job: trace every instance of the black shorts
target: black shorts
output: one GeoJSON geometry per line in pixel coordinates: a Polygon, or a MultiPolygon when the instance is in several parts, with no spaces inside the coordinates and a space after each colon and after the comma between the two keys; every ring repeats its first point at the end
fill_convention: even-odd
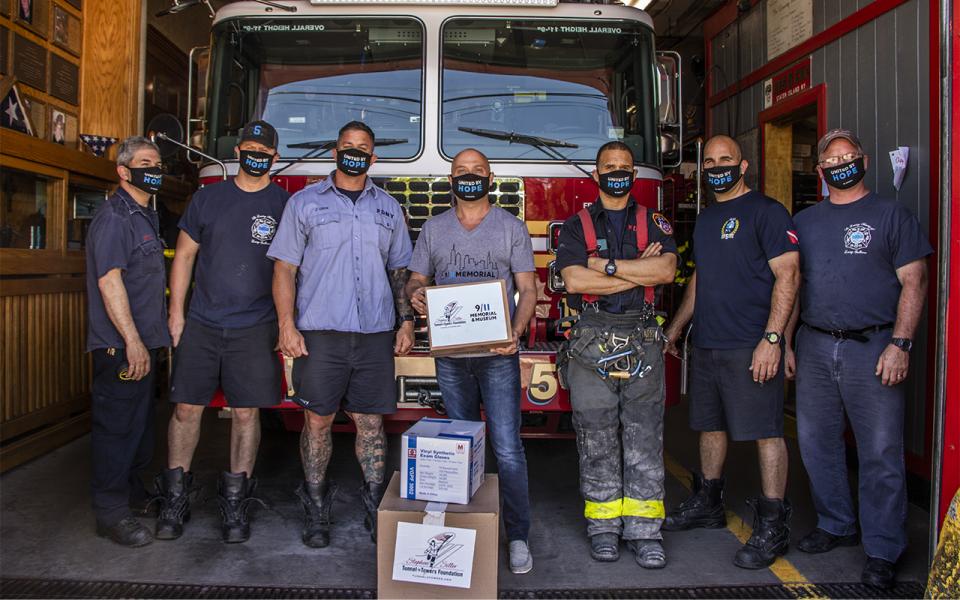
{"type": "Polygon", "coordinates": [[[327,331],[302,331],[308,354],[294,360],[292,376],[295,394],[294,400],[306,409],[323,416],[334,414],[341,408],[349,412],[365,414],[393,414],[397,408],[397,397],[393,348],[395,334],[391,331],[368,334],[327,331]]]}
{"type": "Polygon", "coordinates": [[[712,349],[692,348],[689,400],[690,405],[689,420],[691,429],[698,431],[726,431],[732,441],[741,441],[783,437],[784,374],[782,358],[776,377],[761,384],[753,381],[750,369],[754,349],[712,349]]]}
{"type": "Polygon", "coordinates": [[[277,352],[278,326],[276,320],[246,328],[232,329],[216,328],[188,319],[174,355],[170,398],[172,402],[208,406],[218,387],[222,388],[228,406],[238,408],[270,407],[281,403],[282,362],[277,352]]]}

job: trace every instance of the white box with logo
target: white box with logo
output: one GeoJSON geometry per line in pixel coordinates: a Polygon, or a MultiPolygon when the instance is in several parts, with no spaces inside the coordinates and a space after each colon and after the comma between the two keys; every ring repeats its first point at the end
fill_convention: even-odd
{"type": "Polygon", "coordinates": [[[402,440],[400,497],[413,500],[467,504],[484,480],[485,442],[485,423],[479,422],[432,418],[423,418],[402,435],[402,440]]]}
{"type": "Polygon", "coordinates": [[[425,293],[431,350],[431,354],[435,356],[483,351],[498,347],[507,346],[512,343],[511,318],[504,280],[493,280],[480,282],[427,287],[425,293]]]}

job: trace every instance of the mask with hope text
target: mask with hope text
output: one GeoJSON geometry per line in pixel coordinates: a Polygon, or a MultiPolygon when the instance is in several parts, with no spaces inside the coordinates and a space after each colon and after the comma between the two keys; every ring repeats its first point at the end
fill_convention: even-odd
{"type": "Polygon", "coordinates": [[[742,173],[739,164],[727,166],[717,166],[703,169],[705,176],[707,187],[717,194],[725,193],[731,190],[742,177],[742,173]]]}
{"type": "Polygon", "coordinates": [[[347,148],[342,150],[337,150],[337,169],[349,176],[359,176],[365,174],[369,169],[371,165],[371,155],[363,151],[356,148],[347,148]]]}
{"type": "Polygon", "coordinates": [[[468,173],[452,177],[452,192],[458,199],[466,201],[476,201],[486,196],[489,192],[489,177],[468,173]]]}
{"type": "Polygon", "coordinates": [[[607,194],[616,197],[622,197],[630,193],[634,179],[634,175],[632,171],[624,170],[618,170],[605,173],[599,175],[599,186],[602,191],[607,194]]]}
{"type": "Polygon", "coordinates": [[[260,177],[268,173],[274,156],[268,153],[248,150],[240,150],[240,168],[247,174],[253,177],[260,177]]]}
{"type": "Polygon", "coordinates": [[[136,168],[128,167],[131,174],[130,184],[151,195],[158,193],[162,186],[163,174],[159,167],[150,167],[136,168]]]}
{"type": "Polygon", "coordinates": [[[862,180],[865,175],[864,161],[862,156],[853,161],[832,167],[821,167],[828,186],[838,189],[848,189],[856,185],[862,180]]]}

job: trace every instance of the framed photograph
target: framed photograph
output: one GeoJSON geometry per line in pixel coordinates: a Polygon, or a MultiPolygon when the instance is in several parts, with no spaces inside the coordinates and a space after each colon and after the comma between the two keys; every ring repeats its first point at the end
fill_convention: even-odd
{"type": "Polygon", "coordinates": [[[33,0],[16,0],[15,2],[17,9],[17,20],[24,23],[32,24],[34,19],[33,0]]]}
{"type": "Polygon", "coordinates": [[[73,54],[79,56],[81,50],[82,40],[82,33],[80,20],[72,14],[58,5],[54,5],[53,10],[53,26],[52,39],[55,44],[67,50],[73,54]]]}
{"type": "Polygon", "coordinates": [[[48,37],[48,18],[49,4],[50,0],[13,0],[12,15],[16,22],[44,38],[48,37]]]}
{"type": "Polygon", "coordinates": [[[66,114],[58,109],[52,108],[51,110],[50,127],[50,135],[49,140],[57,144],[66,145],[66,114]]]}
{"type": "Polygon", "coordinates": [[[103,191],[79,189],[74,191],[72,198],[72,219],[92,219],[95,212],[99,206],[105,202],[108,197],[107,192],[103,191]]]}
{"type": "Polygon", "coordinates": [[[33,135],[41,139],[46,139],[46,115],[47,107],[46,103],[39,99],[27,94],[21,94],[21,100],[24,110],[31,122],[33,129],[33,135]]]}

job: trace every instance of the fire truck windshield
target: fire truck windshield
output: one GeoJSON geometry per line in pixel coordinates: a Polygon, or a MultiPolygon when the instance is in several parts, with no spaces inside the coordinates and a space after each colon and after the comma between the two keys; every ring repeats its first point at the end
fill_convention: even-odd
{"type": "Polygon", "coordinates": [[[527,135],[556,139],[577,146],[556,148],[563,157],[577,161],[593,161],[597,148],[607,141],[620,140],[632,147],[637,163],[656,166],[659,161],[656,132],[655,63],[652,32],[640,23],[617,20],[538,19],[534,20],[458,18],[448,20],[443,27],[443,55],[441,148],[448,157],[467,147],[476,147],[493,160],[550,160],[535,146],[513,143],[508,139],[473,135],[470,130],[521,132],[527,135]]]}
{"type": "Polygon", "coordinates": [[[336,139],[339,126],[351,120],[365,121],[380,136],[402,142],[376,147],[380,158],[412,158],[420,152],[421,142],[423,59],[423,25],[414,18],[353,18],[239,19],[219,23],[213,31],[214,45],[211,56],[211,101],[209,106],[207,147],[219,158],[233,158],[238,132],[249,119],[261,118],[273,124],[279,132],[281,157],[298,158],[310,151],[312,141],[336,139]]]}

